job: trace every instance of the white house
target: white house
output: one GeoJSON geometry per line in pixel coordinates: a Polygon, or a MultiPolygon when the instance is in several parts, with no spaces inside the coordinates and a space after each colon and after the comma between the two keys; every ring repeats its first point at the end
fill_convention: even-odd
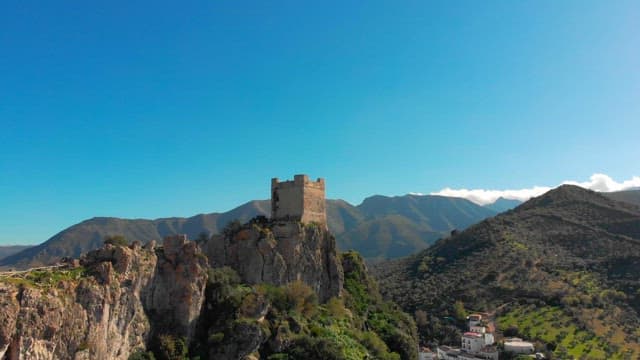
{"type": "Polygon", "coordinates": [[[480,314],[472,314],[468,316],[467,315],[467,319],[469,328],[471,328],[473,326],[481,326],[482,320],[482,315],[480,314]]]}
{"type": "Polygon", "coordinates": [[[487,345],[485,343],[484,334],[472,332],[465,332],[461,339],[461,349],[470,353],[475,353],[487,345]]]}
{"type": "Polygon", "coordinates": [[[533,343],[525,341],[519,338],[509,338],[504,340],[504,348],[505,352],[511,352],[517,354],[533,354],[535,351],[535,347],[533,343]]]}

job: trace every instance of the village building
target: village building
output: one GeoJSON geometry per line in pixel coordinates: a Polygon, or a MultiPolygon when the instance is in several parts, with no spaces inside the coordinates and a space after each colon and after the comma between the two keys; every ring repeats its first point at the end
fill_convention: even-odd
{"type": "Polygon", "coordinates": [[[472,314],[468,316],[467,317],[467,321],[468,325],[470,328],[474,326],[480,326],[482,323],[482,315],[480,314],[472,314]]]}
{"type": "Polygon", "coordinates": [[[466,318],[469,331],[464,333],[461,338],[461,348],[456,348],[445,346],[439,346],[437,350],[438,359],[451,360],[498,360],[499,351],[494,345],[495,339],[492,331],[486,327],[482,320],[482,315],[478,314],[473,314],[466,318]]]}
{"type": "Polygon", "coordinates": [[[525,341],[519,338],[508,338],[504,340],[504,352],[510,352],[516,354],[533,354],[535,351],[535,347],[533,343],[525,341]]]}

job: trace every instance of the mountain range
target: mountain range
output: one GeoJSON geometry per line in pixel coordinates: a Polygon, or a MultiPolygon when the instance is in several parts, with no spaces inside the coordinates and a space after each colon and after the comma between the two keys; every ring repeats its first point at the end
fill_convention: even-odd
{"type": "Polygon", "coordinates": [[[441,343],[455,343],[459,341],[458,321],[469,311],[482,311],[494,317],[498,330],[509,336],[515,335],[536,341],[559,358],[587,358],[591,359],[636,358],[640,355],[640,280],[637,275],[640,271],[640,206],[610,199],[611,194],[602,194],[574,186],[564,185],[497,216],[486,219],[464,231],[438,241],[426,250],[405,258],[378,263],[375,268],[383,294],[397,302],[407,312],[424,311],[430,318],[419,328],[423,339],[434,339],[441,343]]]}
{"type": "Polygon", "coordinates": [[[20,252],[33,246],[29,245],[10,245],[8,246],[0,246],[0,259],[4,258],[9,256],[20,252]]]}
{"type": "MultiPolygon", "coordinates": [[[[369,259],[383,259],[405,256],[428,247],[432,243],[455,229],[461,230],[488,217],[496,215],[497,211],[460,198],[426,195],[410,195],[390,197],[377,195],[365,199],[360,205],[355,206],[343,200],[327,200],[328,227],[335,236],[341,250],[356,250],[369,259]]],[[[246,221],[258,215],[270,216],[270,200],[255,200],[223,213],[200,214],[189,218],[131,219],[100,217],[89,219],[65,229],[40,245],[34,246],[0,260],[0,267],[22,268],[45,265],[56,261],[62,257],[74,257],[100,246],[106,236],[118,234],[131,241],[139,241],[143,243],[172,234],[186,234],[192,239],[218,233],[232,220],[246,221]]]]}

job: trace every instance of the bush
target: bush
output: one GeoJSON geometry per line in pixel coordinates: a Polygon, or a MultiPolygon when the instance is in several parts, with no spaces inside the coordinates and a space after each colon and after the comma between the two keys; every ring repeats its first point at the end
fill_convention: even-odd
{"type": "Polygon", "coordinates": [[[128,360],[155,360],[155,357],[151,351],[147,352],[141,349],[138,349],[129,356],[128,360]]]}
{"type": "Polygon", "coordinates": [[[225,337],[223,332],[218,332],[211,334],[208,339],[208,342],[211,344],[217,344],[222,342],[224,338],[225,337]]]}
{"type": "Polygon", "coordinates": [[[177,338],[172,335],[160,335],[159,338],[159,347],[157,353],[156,353],[161,360],[184,360],[188,359],[188,348],[184,338],[177,338]]]}
{"type": "Polygon", "coordinates": [[[104,244],[108,244],[116,246],[128,246],[128,242],[124,236],[122,235],[111,235],[106,237],[105,236],[104,244]]]}
{"type": "Polygon", "coordinates": [[[324,338],[315,338],[307,336],[300,336],[294,343],[288,352],[288,359],[291,360],[346,360],[345,359],[340,348],[336,343],[324,338]]]}
{"type": "Polygon", "coordinates": [[[396,353],[390,353],[387,345],[376,333],[369,331],[362,334],[360,341],[368,350],[372,354],[375,359],[388,360],[400,360],[400,355],[396,353]]]}
{"type": "Polygon", "coordinates": [[[300,280],[297,280],[287,285],[285,292],[288,304],[297,312],[309,317],[315,312],[318,301],[316,293],[310,287],[300,280]]]}

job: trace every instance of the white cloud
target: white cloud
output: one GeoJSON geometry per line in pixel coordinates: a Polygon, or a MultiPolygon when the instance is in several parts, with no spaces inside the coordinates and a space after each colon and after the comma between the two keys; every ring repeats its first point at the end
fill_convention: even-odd
{"type": "MultiPolygon", "coordinates": [[[[538,196],[552,189],[552,187],[544,186],[535,186],[530,188],[511,190],[463,189],[456,189],[446,188],[439,191],[431,193],[431,195],[438,195],[464,198],[481,205],[491,204],[501,197],[508,199],[514,199],[522,201],[526,201],[532,197],[538,196]]],[[[569,180],[563,182],[558,185],[567,184],[575,185],[589,189],[602,192],[619,191],[637,187],[640,187],[640,176],[635,176],[620,183],[605,174],[596,173],[591,176],[589,181],[580,182],[569,180]]]]}

